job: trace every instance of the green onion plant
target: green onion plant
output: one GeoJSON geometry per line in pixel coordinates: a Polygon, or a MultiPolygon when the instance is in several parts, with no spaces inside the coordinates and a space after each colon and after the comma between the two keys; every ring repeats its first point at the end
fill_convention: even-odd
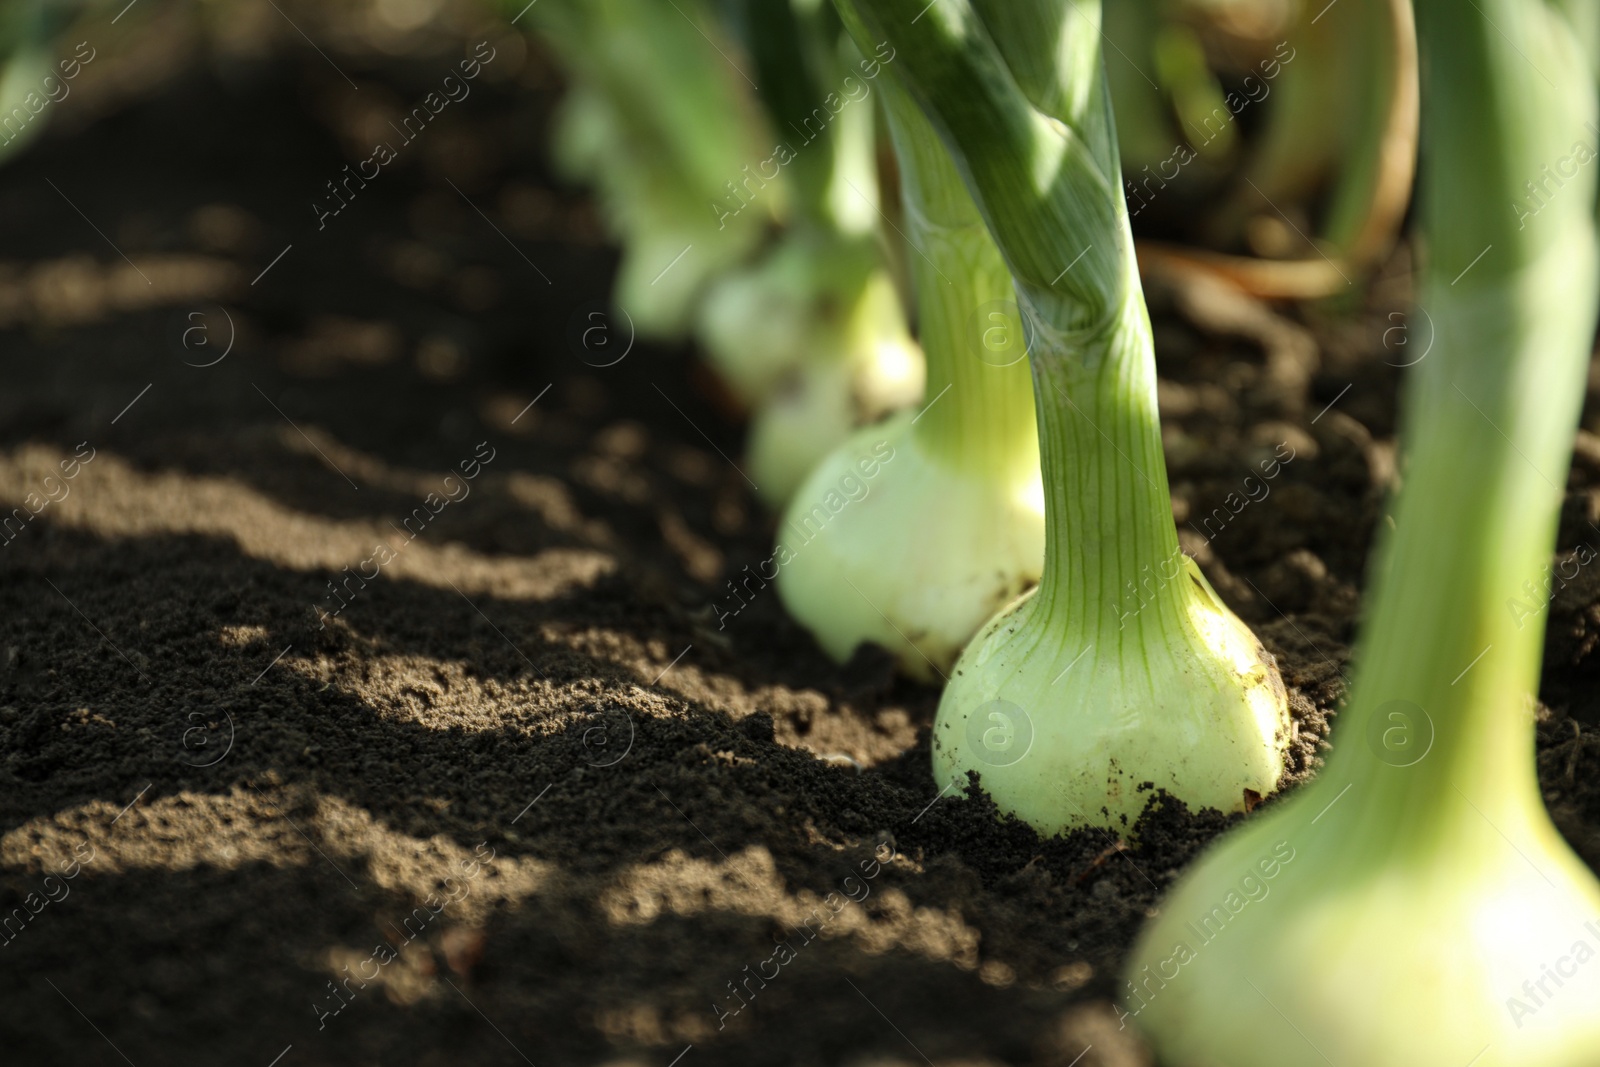
{"type": "Polygon", "coordinates": [[[1596,322],[1597,265],[1593,153],[1576,153],[1597,113],[1593,77],[1571,27],[1545,0],[1417,0],[1422,55],[1422,274],[1417,303],[1436,332],[1430,352],[1409,371],[1402,416],[1402,483],[1377,557],[1348,706],[1339,715],[1332,752],[1318,779],[1221,841],[1183,878],[1139,939],[1129,970],[1124,1009],[1171,1067],[1339,1064],[1423,1067],[1590,1067],[1600,1061],[1600,883],[1560,838],[1542,804],[1533,755],[1533,694],[1540,675],[1545,615],[1514,606],[1550,558],[1596,322]],[[1536,214],[1519,210],[1524,188],[1558,159],[1587,159],[1536,214]]]}
{"type": "Polygon", "coordinates": [[[595,184],[604,216],[623,246],[613,302],[628,314],[641,336],[674,339],[686,336],[707,282],[739,264],[757,246],[774,211],[781,208],[781,191],[751,210],[720,220],[710,205],[725,194],[724,184],[760,153],[764,140],[760,113],[738,71],[718,59],[715,47],[730,47],[703,0],[678,0],[676,7],[651,0],[543,0],[527,10],[527,18],[553,44],[573,83],[555,115],[554,156],[566,177],[595,184]]]}
{"type": "Polygon", "coordinates": [[[1227,609],[1177,543],[1161,446],[1152,340],[1121,189],[1116,135],[1102,64],[1099,0],[838,0],[858,40],[888,40],[900,53],[894,69],[939,132],[1006,261],[1028,329],[1045,500],[1046,550],[1041,584],[988,623],[961,654],[941,701],[932,739],[934,773],[947,783],[975,770],[997,805],[1047,833],[1087,824],[1126,826],[1143,810],[1152,784],[1196,806],[1235,810],[1278,785],[1289,729],[1286,694],[1273,661],[1249,629],[1227,609]]]}
{"type": "Polygon", "coordinates": [[[710,362],[752,412],[746,462],[760,495],[774,507],[782,506],[810,470],[857,427],[916,401],[925,382],[922,355],[913,340],[880,244],[873,90],[893,52],[859,54],[829,5],[801,11],[788,0],[743,0],[739,20],[773,130],[773,145],[732,172],[712,209],[720,221],[736,218],[782,185],[786,193],[782,232],[755,264],[727,274],[712,286],[698,316],[698,332],[710,362]]]}
{"type": "Polygon", "coordinates": [[[605,215],[624,246],[613,302],[630,316],[642,337],[677,339],[694,329],[708,359],[737,401],[752,412],[746,463],[760,496],[779,507],[814,465],[857,427],[914,402],[923,389],[924,370],[876,233],[879,217],[871,86],[886,61],[881,54],[857,55],[830,8],[801,0],[717,5],[701,0],[662,5],[652,0],[546,0],[528,11],[572,74],[572,85],[556,116],[555,157],[568,176],[595,184],[605,215]]]}
{"type": "Polygon", "coordinates": [[[905,222],[928,380],[924,408],[860,430],[815,468],[793,498],[778,529],[778,591],[787,608],[835,659],[843,661],[864,641],[891,649],[904,672],[928,682],[945,674],[976,629],[1038,579],[1044,558],[1044,517],[1037,434],[1023,332],[1005,265],[938,135],[903,89],[887,78],[879,79],[900,169],[905,222]],[[869,480],[862,476],[886,450],[889,457],[869,480]]]}

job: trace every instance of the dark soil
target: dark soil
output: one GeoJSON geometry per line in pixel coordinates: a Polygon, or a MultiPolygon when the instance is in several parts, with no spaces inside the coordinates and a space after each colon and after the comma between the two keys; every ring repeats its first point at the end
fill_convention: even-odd
{"type": "MultiPolygon", "coordinates": [[[[369,109],[420,97],[457,57],[341,63],[362,87],[357,94],[310,49],[214,71],[197,61],[76,127],[68,123],[0,171],[1,502],[70,491],[6,533],[0,564],[0,915],[27,915],[0,934],[0,1060],[7,1064],[475,1065],[1054,1064],[1145,1063],[1110,1007],[1119,965],[1142,919],[1185,864],[1231,820],[1158,800],[1127,841],[1092,831],[1044,841],[977,798],[938,794],[925,751],[938,693],[894,679],[881,654],[835,667],[783,613],[770,589],[718,628],[723,581],[769,554],[770,524],[732,464],[740,437],[696,378],[691,351],[638,344],[614,367],[587,366],[568,324],[607,293],[613,260],[584,193],[554,184],[539,153],[557,84],[545,59],[506,48],[507,77],[483,81],[320,232],[309,204],[355,155],[341,149],[369,109]]],[[[1192,288],[1152,288],[1174,504],[1187,547],[1279,658],[1297,714],[1296,781],[1312,771],[1343,685],[1368,548],[1393,468],[1398,319],[1408,263],[1401,255],[1365,297],[1328,311],[1269,312],[1192,288]],[[1295,454],[1236,516],[1227,501],[1283,445],[1295,454]]],[[[1548,804],[1588,863],[1600,867],[1600,577],[1587,567],[1554,600],[1538,752],[1548,804]]],[[[1600,546],[1600,438],[1580,437],[1560,546],[1600,546]]],[[[1584,425],[1600,430],[1594,387],[1584,425]]]]}

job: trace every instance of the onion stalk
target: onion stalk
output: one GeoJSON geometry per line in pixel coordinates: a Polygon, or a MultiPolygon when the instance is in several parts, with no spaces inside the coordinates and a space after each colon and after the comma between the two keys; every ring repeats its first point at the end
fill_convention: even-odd
{"type": "Polygon", "coordinates": [[[1569,25],[1543,0],[1417,0],[1422,59],[1424,269],[1418,299],[1436,333],[1430,354],[1411,369],[1403,406],[1404,482],[1375,560],[1372,593],[1348,706],[1340,715],[1329,760],[1316,781],[1220,842],[1185,876],[1140,937],[1130,968],[1125,1009],[1171,1065],[1363,1064],[1431,1067],[1592,1067],[1600,1055],[1600,883],[1561,839],[1542,805],[1533,756],[1533,693],[1540,675],[1545,611],[1507,610],[1549,561],[1596,320],[1597,263],[1592,156],[1537,215],[1518,210],[1524,185],[1588,139],[1597,112],[1593,77],[1569,25]],[[1264,859],[1281,846],[1295,857],[1269,874],[1264,859]]]}
{"type": "Polygon", "coordinates": [[[860,430],[815,468],[793,498],[778,532],[780,562],[787,546],[805,544],[778,573],[777,588],[786,607],[836,660],[844,661],[865,641],[890,649],[904,672],[928,682],[945,673],[977,628],[1039,578],[1044,554],[1043,498],[1025,342],[1006,267],[936,132],[904,91],[886,77],[880,82],[901,173],[904,210],[928,381],[923,411],[860,430]],[[892,450],[893,460],[868,484],[858,474],[880,442],[892,450]],[[834,513],[826,505],[831,489],[863,483],[862,495],[834,513]]]}
{"type": "Polygon", "coordinates": [[[1177,543],[1160,440],[1152,340],[1121,189],[1117,143],[1102,63],[1099,0],[839,0],[857,39],[888,39],[901,55],[894,70],[938,129],[1010,269],[1031,337],[1030,355],[1045,494],[1046,556],[1040,586],[993,619],[964,650],[941,700],[932,742],[935,777],[948,782],[975,770],[998,807],[1049,833],[1087,824],[1126,826],[1143,810],[1149,782],[1196,806],[1235,810],[1278,785],[1289,731],[1286,694],[1273,661],[1247,627],[1225,607],[1177,543]]]}

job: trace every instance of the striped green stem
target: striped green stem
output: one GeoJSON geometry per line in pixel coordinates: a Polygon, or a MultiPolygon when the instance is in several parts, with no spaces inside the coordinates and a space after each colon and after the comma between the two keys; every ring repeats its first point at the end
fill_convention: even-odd
{"type": "Polygon", "coordinates": [[[1153,783],[1198,806],[1235,809],[1278,783],[1288,731],[1286,697],[1271,659],[1178,550],[1161,447],[1153,347],[1121,185],[1116,136],[1101,58],[1098,0],[838,0],[857,41],[888,40],[898,53],[893,70],[938,131],[1008,266],[1028,330],[1045,497],[1047,561],[1037,594],[995,618],[966,649],[942,700],[933,743],[934,772],[943,779],[977,769],[995,802],[1047,832],[1090,822],[1127,825],[1148,799],[1140,783],[1153,783]]]}
{"type": "Polygon", "coordinates": [[[1075,624],[1117,631],[1126,593],[1178,552],[1160,440],[1153,348],[1120,182],[1115,132],[1099,58],[1099,3],[935,3],[922,18],[915,0],[876,0],[851,6],[875,33],[896,43],[899,73],[945,139],[1007,263],[1027,325],[1046,490],[1047,558],[1040,596],[1048,614],[1069,613],[1075,624]]]}
{"type": "Polygon", "coordinates": [[[1524,713],[1537,687],[1543,647],[1544,605],[1527,617],[1507,606],[1549,563],[1597,311],[1596,241],[1588,216],[1595,186],[1594,163],[1578,171],[1547,210],[1524,220],[1516,208],[1527,180],[1590,136],[1596,103],[1587,79],[1565,79],[1577,57],[1549,43],[1556,19],[1522,17],[1523,2],[1480,0],[1485,13],[1469,17],[1439,0],[1422,0],[1416,5],[1428,56],[1424,159],[1430,163],[1423,210],[1428,255],[1413,332],[1432,328],[1431,353],[1412,369],[1404,407],[1406,491],[1395,501],[1395,530],[1383,549],[1382,579],[1375,590],[1344,730],[1354,735],[1393,700],[1412,701],[1430,718],[1436,737],[1429,758],[1399,776],[1349,746],[1330,759],[1328,780],[1357,782],[1371,806],[1408,813],[1389,828],[1412,846],[1436,839],[1441,807],[1476,820],[1463,789],[1490,818],[1535,815],[1542,820],[1531,758],[1532,716],[1524,713]],[[1578,91],[1558,95],[1524,54],[1542,57],[1550,76],[1578,82],[1578,91]],[[1448,165],[1471,160],[1469,173],[1448,165]]]}

